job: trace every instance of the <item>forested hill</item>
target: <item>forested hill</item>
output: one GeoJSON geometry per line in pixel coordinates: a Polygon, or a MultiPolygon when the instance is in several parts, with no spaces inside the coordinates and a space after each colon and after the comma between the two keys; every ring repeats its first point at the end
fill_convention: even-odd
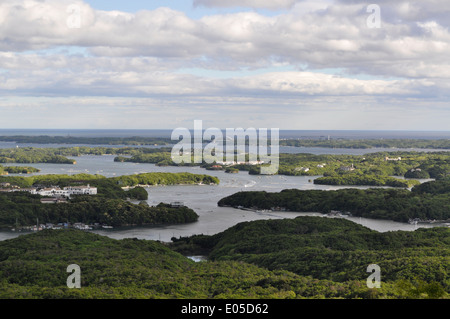
{"type": "MultiPolygon", "coordinates": [[[[422,293],[429,296],[440,297],[447,296],[450,291],[450,228],[419,229],[413,232],[400,231],[381,233],[369,229],[345,219],[314,217],[298,217],[294,219],[274,220],[263,220],[241,223],[213,236],[200,235],[184,238],[174,239],[173,248],[179,251],[199,251],[208,252],[209,259],[216,261],[231,260],[251,263],[272,270],[289,270],[299,275],[337,282],[345,282],[367,278],[367,266],[375,264],[381,268],[382,287],[396,287],[397,297],[406,294],[415,294],[417,298],[422,293]]],[[[373,291],[374,296],[384,290],[373,291]]]]}
{"type": "Polygon", "coordinates": [[[196,240],[215,249],[211,257],[217,260],[196,263],[158,242],[134,239],[118,240],[78,230],[46,230],[0,242],[0,299],[32,298],[45,299],[71,298],[90,299],[135,299],[146,298],[207,299],[212,298],[225,299],[358,298],[448,298],[448,230],[438,229],[409,233],[379,236],[374,232],[343,220],[327,220],[320,217],[294,220],[259,221],[240,224],[216,236],[197,236],[196,240]],[[367,263],[378,263],[382,271],[382,285],[380,289],[368,288],[365,281],[369,275],[366,271],[367,263]],[[81,289],[71,289],[67,287],[68,272],[67,267],[74,264],[80,267],[81,289]],[[306,276],[293,273],[288,268],[305,272],[306,276]],[[278,270],[272,270],[254,265],[258,263],[278,270]]]}
{"type": "Polygon", "coordinates": [[[285,209],[289,211],[329,213],[334,210],[349,212],[354,216],[359,216],[368,218],[383,219],[405,222],[411,219],[446,221],[450,219],[450,190],[448,180],[439,180],[425,183],[414,187],[412,191],[401,189],[341,189],[333,191],[319,190],[306,190],[290,189],[275,193],[260,191],[240,192],[221,199],[217,205],[222,206],[243,207],[257,209],[285,209]]]}
{"type": "MultiPolygon", "coordinates": [[[[287,271],[278,271],[274,272],[246,263],[231,261],[197,263],[169,249],[159,242],[133,239],[117,240],[82,231],[71,230],[59,231],[48,230],[0,242],[0,298],[5,299],[31,298],[46,299],[70,298],[91,299],[142,299],[162,298],[193,299],[226,298],[230,299],[265,298],[271,299],[286,298],[363,298],[371,295],[370,290],[359,282],[339,283],[299,276],[287,271]],[[69,289],[66,284],[69,273],[65,270],[74,263],[80,267],[81,289],[69,289]]],[[[385,296],[390,297],[394,292],[387,290],[385,296]]]]}

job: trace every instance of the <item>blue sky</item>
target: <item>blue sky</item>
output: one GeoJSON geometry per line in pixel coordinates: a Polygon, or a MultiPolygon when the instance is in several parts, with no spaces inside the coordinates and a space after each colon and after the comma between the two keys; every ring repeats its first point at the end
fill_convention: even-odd
{"type": "Polygon", "coordinates": [[[207,7],[203,5],[195,5],[192,0],[182,0],[160,1],[162,0],[144,1],[131,0],[129,1],[113,0],[109,1],[105,0],[88,0],[87,2],[94,8],[100,10],[112,11],[115,10],[133,13],[143,10],[154,10],[160,7],[169,7],[175,10],[183,12],[188,16],[195,19],[201,18],[206,15],[219,14],[230,14],[245,11],[254,11],[259,12],[265,15],[272,16],[288,10],[284,8],[270,10],[265,8],[249,7],[236,6],[228,7],[207,7]]]}
{"type": "Polygon", "coordinates": [[[367,11],[369,3],[339,0],[191,0],[177,1],[16,0],[0,2],[0,128],[103,128],[172,129],[178,127],[192,127],[194,120],[202,120],[207,127],[274,127],[282,129],[379,130],[447,130],[450,117],[450,40],[449,23],[450,5],[447,1],[378,1],[378,12],[367,11]],[[380,22],[375,27],[369,21],[380,22]]]}

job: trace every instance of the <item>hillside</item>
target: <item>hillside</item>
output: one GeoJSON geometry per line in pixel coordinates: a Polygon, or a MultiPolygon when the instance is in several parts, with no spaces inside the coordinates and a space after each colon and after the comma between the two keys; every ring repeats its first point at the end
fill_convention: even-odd
{"type": "MultiPolygon", "coordinates": [[[[272,270],[287,270],[302,276],[309,276],[321,280],[329,280],[342,283],[361,280],[367,277],[367,267],[374,263],[381,267],[383,285],[390,284],[396,287],[409,287],[411,293],[423,289],[431,289],[425,294],[437,296],[447,296],[450,291],[450,228],[419,229],[413,232],[398,231],[394,232],[380,233],[369,229],[345,219],[337,219],[317,217],[298,217],[294,219],[276,220],[264,220],[241,223],[221,233],[211,236],[200,235],[187,238],[174,239],[173,248],[182,251],[202,251],[207,254],[212,261],[239,261],[253,264],[272,270]]],[[[404,297],[404,292],[396,291],[397,297],[404,297]]]]}
{"type": "Polygon", "coordinates": [[[40,299],[63,298],[115,299],[130,298],[134,299],[147,298],[198,298],[202,299],[217,298],[292,298],[351,297],[368,295],[368,289],[357,282],[352,282],[341,284],[325,280],[317,280],[307,277],[302,277],[286,271],[271,271],[246,263],[230,261],[196,263],[157,242],[133,239],[117,240],[82,231],[72,230],[47,230],[0,242],[0,298],[12,298],[40,299]],[[72,264],[80,265],[81,272],[81,289],[69,289],[66,285],[68,274],[65,269],[72,264]],[[328,287],[340,287],[339,292],[328,287]],[[322,292],[316,293],[319,287],[322,292]]]}

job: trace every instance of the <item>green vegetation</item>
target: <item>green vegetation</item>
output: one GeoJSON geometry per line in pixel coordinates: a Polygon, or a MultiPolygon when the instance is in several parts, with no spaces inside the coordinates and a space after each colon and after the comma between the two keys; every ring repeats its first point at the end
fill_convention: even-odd
{"type": "MultiPolygon", "coordinates": [[[[339,139],[283,139],[278,142],[280,146],[311,147],[344,148],[361,149],[378,148],[405,148],[440,149],[450,149],[450,139],[347,139],[341,138],[339,139]]],[[[18,135],[14,136],[0,136],[0,141],[22,143],[49,144],[77,144],[122,145],[169,145],[177,143],[179,141],[174,141],[167,137],[143,137],[139,136],[127,137],[87,137],[65,136],[31,136],[18,135]]]]}
{"type": "Polygon", "coordinates": [[[23,188],[28,188],[33,186],[48,187],[57,185],[62,188],[66,186],[89,185],[98,189],[98,195],[80,196],[75,196],[66,203],[58,204],[41,204],[39,195],[32,195],[27,192],[9,192],[0,193],[0,228],[10,228],[16,226],[30,226],[35,224],[37,217],[42,223],[81,222],[87,224],[101,223],[114,226],[168,224],[193,222],[198,219],[198,215],[187,207],[173,208],[163,204],[153,207],[143,204],[138,205],[130,203],[125,199],[145,200],[149,197],[147,191],[138,185],[219,184],[218,178],[206,175],[185,173],[146,173],[134,175],[127,175],[109,178],[99,175],[80,174],[72,175],[38,175],[26,177],[18,176],[0,176],[0,182],[7,183],[23,188]],[[121,188],[130,187],[127,191],[121,188]]]}
{"type": "Polygon", "coordinates": [[[74,164],[77,162],[73,159],[69,159],[60,154],[56,149],[36,148],[16,148],[12,149],[0,149],[0,163],[45,163],[68,164],[74,164]]]}
{"type": "Polygon", "coordinates": [[[309,176],[330,175],[353,173],[359,173],[367,175],[390,176],[403,176],[412,169],[420,169],[429,173],[430,178],[439,179],[450,175],[450,152],[379,152],[362,155],[323,155],[301,154],[280,154],[280,165],[279,174],[286,175],[305,175],[309,176]]]}
{"type": "Polygon", "coordinates": [[[127,186],[144,185],[169,185],[192,184],[203,184],[207,185],[214,184],[220,184],[219,178],[204,174],[180,173],[141,173],[143,174],[130,175],[126,175],[114,177],[108,179],[123,187],[127,186]]]}
{"type": "Polygon", "coordinates": [[[33,167],[19,166],[10,166],[4,167],[0,165],[0,175],[17,174],[26,174],[35,173],[41,171],[38,169],[33,167]]]}
{"type": "Polygon", "coordinates": [[[304,212],[314,212],[329,213],[333,210],[345,212],[349,212],[354,216],[359,216],[368,218],[383,219],[406,222],[412,219],[419,219],[423,221],[432,220],[450,220],[450,193],[449,180],[439,180],[425,183],[414,187],[411,191],[400,189],[342,189],[334,191],[288,189],[275,194],[262,191],[240,192],[224,198],[219,201],[219,206],[242,207],[256,209],[285,209],[289,211],[304,212]]]}
{"type": "Polygon", "coordinates": [[[391,235],[387,239],[395,239],[395,245],[403,248],[390,247],[383,252],[400,251],[398,260],[390,259],[392,255],[376,259],[383,254],[375,252],[377,234],[339,221],[319,219],[315,220],[296,219],[292,221],[267,221],[240,224],[216,236],[196,236],[189,241],[196,241],[196,246],[207,243],[214,248],[214,261],[196,263],[158,242],[133,239],[116,240],[87,232],[72,230],[46,230],[0,242],[0,299],[148,299],[152,298],[203,299],[215,298],[220,299],[263,298],[267,299],[346,298],[448,298],[447,285],[448,257],[443,256],[444,251],[426,248],[426,244],[431,241],[441,248],[448,249],[448,231],[440,230],[417,232],[417,236],[405,234],[391,235]],[[382,272],[382,285],[380,289],[367,289],[366,280],[369,274],[365,272],[367,264],[379,261],[382,272]],[[66,270],[72,263],[81,267],[81,289],[69,289],[66,284],[69,274],[66,270]],[[259,262],[272,254],[271,250],[281,243],[275,254],[284,255],[278,264],[271,264],[271,258],[267,258],[267,263],[274,271],[239,260],[255,258],[251,262],[259,262]],[[307,265],[307,269],[318,266],[326,272],[315,277],[309,274],[304,276],[283,269],[299,267],[300,263],[307,265]],[[373,248],[367,256],[353,264],[354,258],[363,255],[363,250],[345,249],[339,248],[339,243],[352,241],[357,240],[359,246],[373,248]],[[259,245],[263,243],[267,243],[263,251],[256,251],[252,254],[243,253],[245,245],[259,245]],[[404,257],[414,243],[419,250],[409,257],[404,257]],[[333,262],[345,259],[345,264],[338,263],[327,269],[333,262]],[[338,235],[339,229],[347,232],[349,237],[338,235]],[[302,242],[306,245],[292,246],[295,242],[302,242]],[[278,238],[277,234],[281,237],[273,243],[269,238],[278,238]],[[226,249],[235,246],[236,253],[226,249]],[[428,258],[422,255],[429,252],[433,253],[428,258]],[[289,265],[288,260],[300,261],[289,265]],[[329,275],[337,280],[324,279],[329,275]],[[325,245],[330,249],[319,249],[325,245]],[[361,235],[369,235],[368,240],[361,235]],[[308,255],[297,254],[303,251],[308,255]],[[343,257],[352,257],[349,261],[343,257]],[[342,270],[336,274],[336,268],[342,270]],[[288,242],[282,240],[291,238],[288,242]]]}
{"type": "Polygon", "coordinates": [[[125,147],[97,147],[75,146],[73,147],[47,148],[36,148],[30,147],[3,149],[0,149],[0,163],[45,163],[68,164],[76,164],[76,160],[67,158],[68,157],[78,157],[84,155],[119,155],[117,161],[121,161],[122,158],[126,160],[128,158],[122,156],[130,156],[150,154],[160,154],[156,156],[160,156],[165,158],[170,154],[171,148],[147,148],[125,147]]]}
{"type": "MultiPolygon", "coordinates": [[[[362,155],[324,155],[302,154],[280,154],[279,175],[306,176],[325,176],[316,180],[315,183],[334,185],[363,185],[374,186],[411,187],[419,183],[410,178],[423,179],[439,179],[450,176],[450,154],[446,152],[381,152],[362,155]],[[393,176],[408,178],[405,180],[395,178],[393,176]]],[[[172,162],[169,150],[160,152],[136,154],[130,157],[117,156],[114,160],[119,161],[146,163],[153,163],[157,165],[187,165],[192,166],[197,165],[209,169],[217,169],[214,164],[191,164],[176,164],[172,162]]],[[[222,166],[230,172],[234,169],[247,171],[251,174],[256,175],[260,174],[261,165],[252,165],[239,164],[231,166],[222,166]]]]}
{"type": "Polygon", "coordinates": [[[88,183],[99,188],[98,190],[99,194],[107,195],[112,188],[119,189],[122,187],[132,187],[142,185],[169,185],[192,184],[220,184],[219,178],[203,174],[181,173],[164,173],[154,172],[152,173],[144,173],[132,175],[125,175],[107,178],[101,175],[83,174],[65,175],[67,174],[59,174],[37,175],[24,177],[22,176],[0,176],[0,182],[8,183],[24,188],[28,188],[34,185],[39,185],[47,187],[57,185],[61,187],[70,186],[74,186],[88,183]]]}
{"type": "Polygon", "coordinates": [[[238,173],[239,171],[239,169],[233,167],[229,167],[225,169],[225,172],[228,173],[238,173]]]}
{"type": "Polygon", "coordinates": [[[186,207],[174,208],[167,204],[160,204],[155,207],[150,207],[144,201],[140,204],[134,204],[126,200],[100,197],[89,195],[80,195],[72,197],[67,203],[53,204],[44,204],[40,202],[40,196],[31,194],[24,192],[14,192],[10,193],[0,193],[0,228],[23,227],[31,226],[36,224],[37,219],[44,224],[49,223],[53,224],[64,223],[83,223],[89,225],[97,223],[101,225],[122,226],[132,226],[187,223],[198,221],[198,215],[192,210],[186,207]]]}
{"type": "Polygon", "coordinates": [[[410,148],[431,149],[450,149],[450,139],[438,139],[434,140],[424,139],[333,139],[329,140],[321,139],[288,139],[284,140],[280,140],[279,145],[282,146],[307,147],[345,148],[356,149],[385,148],[402,148],[406,149],[410,148]]]}
{"type": "MultiPolygon", "coordinates": [[[[279,175],[288,175],[325,176],[315,183],[338,185],[358,185],[404,187],[410,187],[418,183],[414,181],[393,179],[392,176],[404,177],[408,179],[421,179],[425,178],[440,179],[450,176],[450,154],[446,152],[381,152],[363,155],[323,155],[301,154],[280,154],[279,175]]],[[[208,164],[204,162],[200,164],[190,163],[176,164],[171,160],[171,148],[95,147],[81,147],[56,148],[52,149],[27,148],[9,149],[0,150],[0,162],[37,163],[66,163],[75,164],[76,160],[67,158],[85,155],[100,155],[104,154],[117,155],[114,160],[120,162],[151,163],[160,166],[200,166],[207,169],[215,169],[213,164],[208,164]]],[[[230,172],[236,172],[232,169],[243,170],[255,175],[260,174],[261,165],[238,164],[231,167],[222,166],[230,172]]]]}
{"type": "Polygon", "coordinates": [[[16,136],[0,136],[0,141],[9,142],[24,143],[47,144],[92,144],[115,145],[166,145],[175,143],[170,138],[154,137],[140,137],[138,136],[125,138],[117,137],[85,137],[63,136],[26,136],[18,135],[16,136]]]}
{"type": "Polygon", "coordinates": [[[359,174],[343,174],[345,175],[333,176],[327,176],[318,178],[314,180],[314,184],[331,185],[354,185],[377,186],[383,186],[398,187],[409,188],[416,185],[420,184],[420,182],[415,180],[402,180],[397,178],[386,176],[369,175],[359,174]]]}
{"type": "MultiPolygon", "coordinates": [[[[379,233],[347,220],[316,217],[299,217],[294,219],[274,220],[263,220],[241,223],[221,233],[212,236],[198,235],[187,238],[173,239],[172,248],[178,251],[208,252],[208,259],[216,262],[227,261],[236,261],[250,263],[273,271],[286,270],[301,276],[309,276],[318,280],[329,280],[333,282],[333,287],[322,288],[314,287],[318,296],[343,289],[334,283],[347,283],[368,277],[367,266],[376,263],[381,269],[381,288],[369,291],[361,298],[383,298],[388,291],[392,292],[396,298],[448,298],[450,290],[450,229],[443,228],[420,229],[413,232],[402,231],[379,233]]],[[[275,284],[268,278],[267,284],[275,284]]],[[[282,286],[283,282],[278,282],[278,287],[282,286]]]]}

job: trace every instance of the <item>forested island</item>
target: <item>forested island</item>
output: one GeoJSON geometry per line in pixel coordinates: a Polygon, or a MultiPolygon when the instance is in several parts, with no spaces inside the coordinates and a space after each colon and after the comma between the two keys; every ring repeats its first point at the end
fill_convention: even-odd
{"type": "MultiPolygon", "coordinates": [[[[361,149],[380,148],[402,148],[406,149],[411,148],[434,149],[450,149],[450,139],[406,139],[402,138],[380,139],[365,139],[333,138],[329,139],[321,138],[282,138],[279,142],[279,146],[310,147],[343,148],[361,149]]],[[[156,145],[173,145],[178,142],[168,137],[144,137],[140,136],[124,137],[81,137],[66,135],[68,136],[57,136],[41,135],[37,136],[15,135],[13,136],[0,136],[0,141],[7,142],[14,142],[20,144],[30,143],[39,144],[83,144],[87,145],[91,144],[104,145],[131,145],[135,146],[156,145]]]]}
{"type": "Polygon", "coordinates": [[[130,156],[155,153],[159,156],[170,156],[170,148],[153,148],[117,147],[104,147],[75,146],[71,147],[45,148],[21,147],[0,149],[0,163],[44,163],[67,164],[76,164],[76,159],[70,159],[67,157],[78,157],[84,155],[109,155],[130,156]]]}
{"type": "Polygon", "coordinates": [[[207,175],[184,173],[145,173],[133,175],[126,175],[108,178],[100,175],[81,174],[71,175],[38,175],[26,177],[18,176],[0,176],[1,185],[8,185],[0,194],[0,228],[19,228],[36,224],[37,218],[43,223],[76,223],[93,224],[97,223],[114,226],[169,224],[193,222],[198,219],[198,215],[191,209],[184,207],[173,207],[169,205],[161,204],[155,207],[149,207],[145,201],[134,205],[128,199],[144,201],[148,198],[148,193],[142,186],[194,184],[214,185],[219,183],[218,178],[207,175]],[[61,187],[83,185],[88,184],[99,189],[97,195],[78,195],[71,198],[66,202],[57,204],[45,204],[41,202],[42,196],[30,194],[27,189],[31,187],[61,187]]]}
{"type": "Polygon", "coordinates": [[[283,210],[299,212],[318,212],[327,214],[333,211],[339,211],[366,218],[383,219],[405,222],[412,220],[427,221],[450,221],[450,179],[428,182],[413,187],[411,191],[402,189],[341,189],[334,191],[289,189],[274,193],[262,191],[239,192],[224,198],[219,201],[218,205],[263,210],[283,210]]]}
{"type": "MultiPolygon", "coordinates": [[[[420,183],[415,179],[439,179],[450,176],[450,154],[446,152],[400,152],[380,152],[361,155],[334,155],[290,154],[282,153],[279,157],[279,166],[278,175],[321,177],[314,180],[316,184],[339,185],[353,185],[384,186],[409,188],[420,183]]],[[[253,175],[260,175],[261,165],[236,164],[230,165],[209,164],[205,163],[197,164],[176,164],[172,162],[170,152],[168,151],[135,154],[127,157],[121,156],[116,157],[114,161],[123,162],[152,163],[160,166],[171,165],[177,166],[182,165],[191,166],[195,165],[214,170],[224,170],[229,172],[246,171],[253,175]]]]}
{"type": "MultiPolygon", "coordinates": [[[[277,174],[281,175],[321,177],[314,180],[316,184],[384,186],[409,188],[417,184],[417,179],[439,179],[450,176],[450,154],[446,152],[380,152],[361,155],[338,155],[288,154],[282,153],[279,157],[279,168],[277,174]]],[[[179,164],[172,161],[170,148],[96,147],[84,147],[52,148],[20,148],[0,150],[0,163],[47,163],[76,164],[76,157],[84,155],[117,155],[113,161],[120,162],[150,163],[160,166],[198,166],[208,169],[218,169],[230,172],[247,171],[251,174],[259,175],[261,170],[261,164],[236,164],[232,165],[199,163],[185,163],[179,164]]]]}
{"type": "Polygon", "coordinates": [[[422,229],[412,232],[398,232],[379,233],[346,220],[315,217],[300,217],[295,219],[258,221],[241,223],[221,233],[211,236],[201,235],[175,239],[172,244],[146,240],[130,239],[118,240],[79,230],[46,230],[0,242],[0,299],[138,299],[165,298],[188,299],[366,299],[428,299],[449,298],[449,247],[450,229],[440,228],[422,229]],[[67,266],[77,264],[81,270],[81,289],[71,289],[67,287],[67,266]],[[368,288],[367,281],[369,274],[366,270],[371,263],[381,266],[381,288],[368,288]],[[209,254],[209,261],[195,262],[179,253],[201,252],[209,254]]]}
{"type": "Polygon", "coordinates": [[[346,185],[379,186],[385,186],[394,187],[409,188],[416,185],[420,184],[420,182],[416,180],[406,179],[402,180],[394,177],[386,176],[373,175],[359,174],[344,174],[346,175],[332,176],[327,176],[321,177],[314,179],[314,184],[331,185],[346,185]]]}
{"type": "Polygon", "coordinates": [[[198,216],[192,209],[185,207],[173,207],[169,204],[160,204],[154,207],[148,206],[145,201],[138,204],[132,203],[124,199],[82,195],[75,196],[65,203],[53,204],[42,204],[40,195],[33,195],[22,192],[16,192],[12,193],[0,193],[0,204],[2,208],[0,211],[0,228],[6,229],[25,230],[39,222],[39,224],[51,224],[56,226],[58,224],[77,224],[107,226],[119,227],[124,226],[140,226],[187,223],[198,221],[198,216]]]}
{"type": "Polygon", "coordinates": [[[35,173],[41,171],[38,169],[33,167],[23,166],[4,166],[0,165],[0,175],[17,174],[28,174],[35,173]]]}
{"type": "Polygon", "coordinates": [[[52,185],[67,186],[77,185],[89,183],[99,188],[99,194],[107,196],[118,196],[117,191],[125,187],[144,186],[173,185],[186,185],[193,184],[206,185],[219,184],[220,180],[216,177],[204,174],[180,173],[173,173],[152,172],[130,175],[124,175],[108,178],[98,174],[73,174],[75,175],[59,174],[36,175],[30,176],[0,176],[0,183],[8,183],[23,188],[27,188],[35,185],[39,185],[47,187],[52,185]]]}

